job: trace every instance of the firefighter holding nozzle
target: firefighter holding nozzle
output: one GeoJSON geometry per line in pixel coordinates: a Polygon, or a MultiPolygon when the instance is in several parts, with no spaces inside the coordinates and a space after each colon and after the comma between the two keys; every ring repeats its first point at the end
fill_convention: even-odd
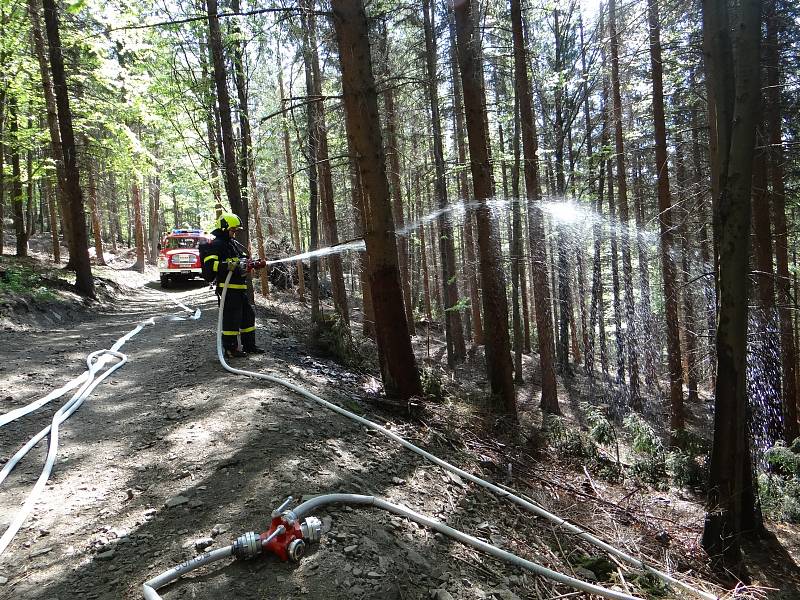
{"type": "Polygon", "coordinates": [[[222,342],[225,358],[245,357],[249,354],[263,354],[264,350],[256,345],[255,334],[255,313],[247,294],[247,274],[251,270],[265,267],[264,260],[251,260],[245,247],[235,239],[236,233],[242,229],[241,221],[238,216],[232,213],[222,213],[218,218],[211,233],[215,236],[214,240],[201,249],[203,276],[208,281],[216,281],[216,294],[221,298],[224,283],[230,271],[231,276],[228,286],[222,320],[222,342]],[[241,337],[241,350],[238,343],[237,337],[241,337]]]}

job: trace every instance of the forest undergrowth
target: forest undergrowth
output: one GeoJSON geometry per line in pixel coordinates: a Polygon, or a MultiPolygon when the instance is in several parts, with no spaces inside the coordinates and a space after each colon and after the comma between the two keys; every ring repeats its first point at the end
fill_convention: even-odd
{"type": "MultiPolygon", "coordinates": [[[[710,440],[697,432],[712,431],[708,392],[701,393],[699,404],[692,406],[678,451],[671,445],[657,401],[645,402],[643,413],[619,411],[616,400],[626,390],[601,376],[593,381],[580,369],[559,384],[563,416],[542,415],[536,402],[539,373],[535,354],[524,356],[524,384],[517,387],[520,403],[519,424],[510,423],[490,411],[484,371],[478,367],[484,359],[482,348],[472,347],[467,362],[450,371],[443,361],[443,332],[422,322],[414,339],[415,351],[421,359],[424,397],[398,406],[381,399],[379,379],[372,342],[358,333],[348,334],[332,315],[313,328],[304,305],[289,293],[277,293],[268,300],[259,299],[259,316],[267,336],[275,336],[274,354],[291,362],[280,348],[295,345],[307,368],[320,370],[334,381],[336,400],[363,414],[370,413],[380,422],[388,422],[421,445],[483,477],[518,491],[555,513],[594,532],[609,543],[706,587],[712,585],[720,595],[731,582],[714,573],[699,542],[704,520],[704,496],[710,440]],[[294,336],[292,343],[269,326],[277,317],[294,336]],[[354,384],[359,393],[346,393],[354,384]]],[[[626,566],[544,523],[487,498],[479,500],[481,523],[471,521],[471,509],[449,515],[449,523],[566,573],[650,598],[667,598],[672,593],[653,578],[630,571],[626,566]]],[[[763,537],[748,542],[747,565],[752,577],[748,586],[739,586],[732,597],[795,599],[800,588],[800,553],[797,500],[800,474],[800,441],[788,446],[778,446],[766,452],[759,480],[763,511],[769,519],[763,537]],[[781,554],[789,561],[774,561],[781,554]]],[[[97,271],[99,288],[110,290],[99,302],[88,302],[71,293],[69,275],[47,267],[37,259],[3,259],[0,304],[7,309],[11,302],[24,302],[33,318],[26,324],[32,331],[47,327],[54,305],[72,322],[87,318],[100,306],[122,306],[138,286],[146,285],[148,275],[131,277],[123,257],[113,266],[97,271]]],[[[473,556],[469,563],[487,578],[508,586],[510,569],[498,570],[473,556]]],[[[558,596],[559,590],[546,582],[522,578],[520,585],[542,599],[558,596]]],[[[459,481],[455,492],[445,491],[451,504],[472,487],[459,481]]],[[[356,310],[353,323],[359,324],[360,313],[356,310]]],[[[442,498],[430,498],[433,507],[442,498]]]]}

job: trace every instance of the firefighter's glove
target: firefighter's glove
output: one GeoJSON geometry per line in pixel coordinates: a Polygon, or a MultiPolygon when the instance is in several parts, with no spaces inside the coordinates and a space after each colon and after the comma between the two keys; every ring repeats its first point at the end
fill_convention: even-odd
{"type": "Polygon", "coordinates": [[[239,262],[237,261],[227,260],[228,271],[235,272],[239,269],[239,262]]]}

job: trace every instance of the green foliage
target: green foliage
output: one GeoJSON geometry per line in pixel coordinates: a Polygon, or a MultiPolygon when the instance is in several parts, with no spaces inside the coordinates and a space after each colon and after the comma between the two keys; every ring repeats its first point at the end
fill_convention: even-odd
{"type": "Polygon", "coordinates": [[[766,451],[764,455],[764,459],[768,467],[769,471],[778,475],[792,477],[800,477],[800,454],[785,446],[781,440],[771,448],[766,451]]]}
{"type": "Polygon", "coordinates": [[[648,454],[663,453],[663,444],[651,426],[638,414],[632,413],[625,418],[623,424],[626,429],[633,439],[633,448],[636,452],[648,454]]]}
{"type": "Polygon", "coordinates": [[[0,295],[9,293],[25,297],[29,297],[37,301],[47,301],[56,299],[55,294],[46,286],[46,282],[42,275],[25,265],[17,265],[8,268],[2,278],[0,278],[0,295]]]}
{"type": "Polygon", "coordinates": [[[328,355],[341,364],[353,368],[362,368],[367,361],[365,354],[353,338],[348,328],[336,313],[331,315],[323,317],[322,321],[315,326],[315,334],[314,339],[318,350],[328,355]]]}
{"type": "Polygon", "coordinates": [[[694,453],[684,450],[675,450],[667,453],[666,458],[666,467],[669,475],[675,486],[682,487],[699,488],[703,486],[707,480],[708,476],[708,455],[701,453],[694,453]]]}
{"type": "Polygon", "coordinates": [[[628,582],[633,586],[642,590],[642,596],[649,598],[663,598],[672,597],[673,593],[664,581],[650,573],[636,573],[629,578],[628,582]]]}
{"type": "Polygon", "coordinates": [[[708,478],[708,459],[710,452],[710,447],[707,441],[684,428],[674,432],[672,438],[676,448],[669,451],[666,456],[666,465],[668,473],[674,485],[681,487],[700,488],[705,484],[708,478]]]}
{"type": "Polygon", "coordinates": [[[790,478],[784,478],[771,474],[761,473],[758,478],[758,485],[759,497],[763,513],[771,518],[792,523],[800,523],[800,478],[796,477],[790,478]]]}
{"type": "Polygon", "coordinates": [[[449,312],[454,311],[460,312],[470,307],[470,301],[469,297],[465,297],[459,299],[454,305],[449,307],[445,309],[445,312],[449,312]]]}
{"type": "Polygon", "coordinates": [[[626,430],[632,437],[635,454],[632,466],[632,471],[634,476],[644,482],[657,486],[665,480],[667,475],[666,460],[666,453],[661,441],[651,426],[639,415],[633,413],[626,417],[623,424],[626,430]]]}
{"type": "Polygon", "coordinates": [[[561,417],[550,415],[545,418],[544,427],[548,441],[552,445],[562,458],[569,459],[593,459],[597,456],[598,452],[595,442],[585,433],[575,428],[569,427],[561,417]]]}
{"type": "Polygon", "coordinates": [[[595,575],[598,581],[611,581],[612,574],[616,572],[616,567],[605,555],[589,555],[583,554],[575,558],[570,559],[573,565],[581,567],[590,571],[595,575]]]}
{"type": "Polygon", "coordinates": [[[582,402],[581,409],[586,417],[589,427],[589,434],[592,439],[598,443],[606,445],[617,443],[617,431],[600,408],[582,402]]]}
{"type": "Polygon", "coordinates": [[[764,460],[767,466],[767,472],[758,476],[759,494],[763,512],[772,518],[793,523],[800,523],[800,437],[788,447],[780,440],[775,445],[764,453],[764,460]]]}
{"type": "Polygon", "coordinates": [[[673,433],[672,439],[675,445],[690,454],[695,456],[704,454],[706,455],[710,454],[711,448],[709,442],[698,435],[686,429],[679,429],[673,433]]]}
{"type": "Polygon", "coordinates": [[[443,370],[439,368],[428,366],[424,366],[420,374],[423,394],[426,399],[440,402],[445,400],[447,395],[444,383],[445,374],[443,370]]]}

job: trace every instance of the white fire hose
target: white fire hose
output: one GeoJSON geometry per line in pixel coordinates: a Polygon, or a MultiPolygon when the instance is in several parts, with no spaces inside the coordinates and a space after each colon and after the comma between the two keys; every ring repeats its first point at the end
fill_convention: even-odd
{"type": "MultiPolygon", "coordinates": [[[[705,600],[718,600],[718,596],[696,588],[677,579],[610,545],[577,526],[533,503],[455,466],[411,443],[395,433],[371,421],[344,409],[295,384],[271,375],[231,367],[225,360],[222,345],[222,320],[224,305],[231,273],[229,273],[224,283],[219,308],[217,326],[217,354],[222,366],[231,373],[268,381],[282,386],[302,396],[385,436],[442,468],[476,484],[569,532],[581,539],[605,551],[631,566],[649,573],[673,587],[705,600]]],[[[313,499],[297,507],[294,512],[299,518],[323,504],[342,503],[368,504],[408,518],[485,552],[542,576],[585,592],[616,600],[636,600],[636,597],[576,579],[552,570],[512,554],[404,507],[396,506],[376,497],[345,494],[334,494],[313,499]]],[[[156,589],[201,566],[232,555],[235,545],[199,556],[176,567],[147,582],[143,587],[145,600],[160,600],[156,589]]]]}
{"type": "MultiPolygon", "coordinates": [[[[71,397],[54,415],[50,424],[36,434],[9,459],[0,472],[0,484],[2,484],[23,457],[45,437],[49,434],[48,450],[44,466],[40,475],[22,506],[17,512],[0,539],[0,556],[5,551],[32,510],[51,474],[57,455],[59,436],[59,426],[77,410],[99,384],[128,361],[127,355],[119,351],[125,343],[140,332],[146,325],[155,325],[156,319],[151,318],[139,324],[126,334],[118,339],[110,349],[99,350],[91,353],[86,358],[87,370],[60,388],[43,397],[27,405],[0,415],[0,428],[34,411],[74,389],[79,388],[71,397]],[[106,370],[100,373],[104,366],[115,359],[118,360],[106,370]]],[[[172,315],[164,318],[171,320],[200,319],[200,309],[193,311],[179,302],[172,300],[175,304],[188,313],[193,313],[191,317],[172,315]]]]}

